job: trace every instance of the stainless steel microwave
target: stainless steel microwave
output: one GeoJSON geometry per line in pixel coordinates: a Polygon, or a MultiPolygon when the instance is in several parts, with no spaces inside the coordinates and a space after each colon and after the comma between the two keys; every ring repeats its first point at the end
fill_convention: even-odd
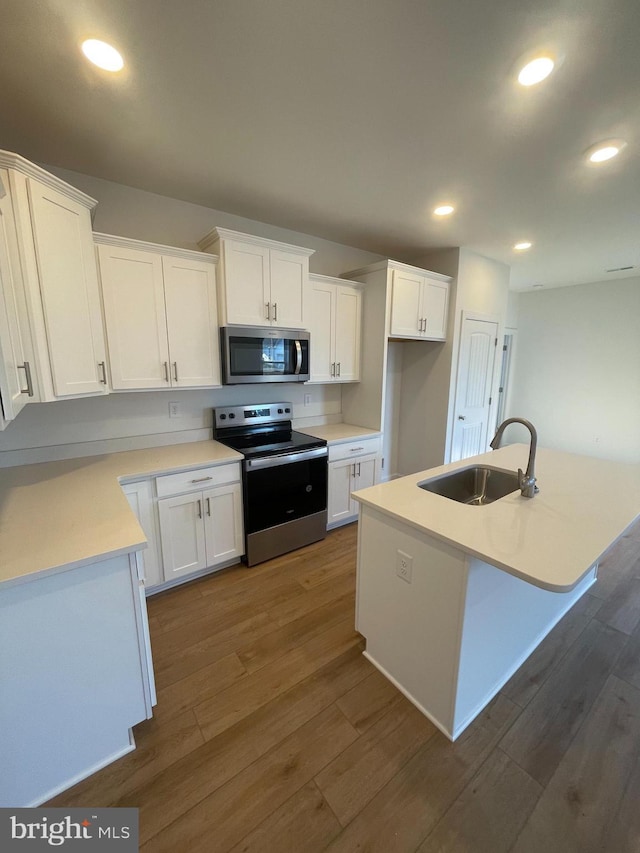
{"type": "Polygon", "coordinates": [[[220,328],[223,384],[263,383],[268,382],[301,382],[309,380],[309,358],[310,334],[306,331],[267,327],[261,328],[242,326],[228,326],[220,328]]]}

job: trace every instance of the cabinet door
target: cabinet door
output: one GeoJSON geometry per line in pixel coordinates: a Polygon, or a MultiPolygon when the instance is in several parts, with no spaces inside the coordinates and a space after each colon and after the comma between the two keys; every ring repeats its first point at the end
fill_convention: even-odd
{"type": "Polygon", "coordinates": [[[353,485],[353,470],[354,462],[348,459],[329,463],[328,470],[328,525],[351,518],[354,514],[353,503],[350,496],[353,485]]]}
{"type": "Polygon", "coordinates": [[[109,245],[97,245],[99,259],[111,372],[112,388],[121,390],[169,388],[169,357],[166,326],[162,262],[161,256],[149,252],[109,245]]]}
{"type": "Polygon", "coordinates": [[[258,326],[269,325],[270,284],[269,279],[269,260],[270,250],[265,247],[229,240],[223,242],[224,264],[224,279],[226,314],[223,323],[258,326]]]}
{"type": "Polygon", "coordinates": [[[165,256],[162,260],[164,279],[172,386],[191,387],[220,385],[219,334],[217,319],[215,282],[215,267],[208,263],[165,256]]]}
{"type": "Polygon", "coordinates": [[[162,583],[164,579],[161,564],[158,553],[157,540],[157,533],[154,508],[153,492],[151,481],[147,480],[136,483],[126,484],[122,488],[131,508],[136,516],[148,541],[148,547],[138,554],[138,559],[142,567],[144,580],[146,588],[150,589],[162,583]]]}
{"type": "Polygon", "coordinates": [[[203,493],[207,560],[207,566],[213,566],[240,556],[244,553],[242,504],[240,483],[235,483],[207,490],[203,493]]]}
{"type": "Polygon", "coordinates": [[[27,182],[32,226],[54,394],[57,397],[103,393],[107,392],[104,365],[106,360],[96,262],[94,251],[89,210],[66,196],[29,178],[27,182]]]}
{"type": "Polygon", "coordinates": [[[8,421],[14,419],[28,401],[29,397],[27,353],[20,324],[20,301],[23,297],[21,271],[17,262],[17,249],[11,200],[8,190],[8,179],[5,172],[0,172],[0,189],[5,188],[5,195],[0,194],[0,393],[4,418],[8,421]]]}
{"type": "Polygon", "coordinates": [[[207,567],[202,493],[191,493],[191,494],[167,498],[158,501],[159,519],[165,582],[207,567]]]}
{"type": "Polygon", "coordinates": [[[421,337],[421,307],[423,278],[419,276],[397,270],[393,270],[393,279],[391,322],[390,335],[400,337],[421,337]]]}
{"type": "MultiPolygon", "coordinates": [[[[354,460],[355,470],[355,475],[352,482],[352,491],[356,491],[362,489],[367,488],[375,484],[376,480],[376,466],[377,456],[368,456],[354,460]]],[[[352,499],[352,514],[357,514],[359,507],[358,503],[352,499]]]]}
{"type": "Polygon", "coordinates": [[[444,340],[446,338],[448,294],[448,284],[444,282],[426,280],[424,281],[422,315],[427,323],[423,336],[430,339],[444,340]]]}
{"type": "Polygon", "coordinates": [[[335,288],[331,283],[324,284],[314,282],[310,290],[310,330],[311,334],[310,355],[310,380],[317,382],[328,382],[333,381],[335,372],[335,351],[336,347],[335,334],[335,288]]]}
{"type": "Polygon", "coordinates": [[[306,319],[304,299],[308,276],[308,257],[271,249],[270,254],[270,286],[271,320],[273,325],[285,328],[306,328],[306,319]]]}
{"type": "Polygon", "coordinates": [[[335,351],[336,373],[338,379],[344,381],[353,381],[360,379],[360,345],[361,323],[361,292],[355,288],[337,286],[336,291],[335,314],[335,351]]]}

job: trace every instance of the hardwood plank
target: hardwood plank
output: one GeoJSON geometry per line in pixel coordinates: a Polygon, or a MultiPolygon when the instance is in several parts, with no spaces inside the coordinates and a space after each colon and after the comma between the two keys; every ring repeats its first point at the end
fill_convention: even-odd
{"type": "Polygon", "coordinates": [[[627,640],[626,636],[593,619],[520,716],[501,744],[504,751],[536,780],[545,786],[552,776],[581,724],[603,686],[627,640]]]}
{"type": "Polygon", "coordinates": [[[209,795],[140,848],[148,853],[174,853],[178,850],[187,850],[191,853],[224,853],[278,809],[318,772],[329,761],[357,737],[357,733],[335,705],[331,705],[216,791],[209,795]],[[211,814],[216,814],[215,825],[211,823],[211,814]]]}
{"type": "Polygon", "coordinates": [[[617,851],[621,848],[612,846],[612,837],[616,832],[616,814],[623,799],[626,785],[640,754],[640,691],[612,675],[552,778],[516,843],[513,853],[536,853],[540,851],[570,853],[588,853],[605,850],[617,851]]]}
{"type": "Polygon", "coordinates": [[[135,750],[51,800],[47,805],[67,808],[91,805],[108,806],[136,788],[151,780],[178,760],[190,754],[205,742],[192,711],[188,711],[161,724],[155,719],[147,720],[135,727],[134,732],[136,743],[135,750]]]}
{"type": "Polygon", "coordinates": [[[340,824],[315,784],[310,781],[232,849],[231,853],[267,853],[267,851],[304,851],[304,853],[321,853],[341,830],[340,824]]]}
{"type": "Polygon", "coordinates": [[[615,675],[637,688],[640,689],[640,624],[638,624],[628,641],[619,658],[614,671],[615,675]]]}
{"type": "Polygon", "coordinates": [[[155,618],[156,614],[163,611],[166,607],[169,600],[171,601],[171,606],[187,606],[197,601],[201,598],[201,585],[198,579],[174,587],[170,589],[148,596],[146,600],[148,612],[150,618],[155,618]]]}
{"type": "Polygon", "coordinates": [[[316,637],[349,618],[355,623],[355,598],[351,593],[341,599],[316,609],[282,627],[275,626],[271,632],[250,643],[237,646],[237,655],[249,674],[255,672],[264,666],[277,660],[300,645],[316,637]]]}
{"type": "Polygon", "coordinates": [[[353,620],[350,615],[336,626],[289,652],[251,675],[196,706],[195,711],[197,720],[206,739],[212,738],[298,683],[328,662],[359,643],[361,639],[353,627],[353,620]]]}
{"type": "Polygon", "coordinates": [[[395,686],[376,669],[366,678],[337,700],[337,705],[358,732],[362,733],[379,720],[401,698],[409,704],[395,686]]]}
{"type": "Polygon", "coordinates": [[[627,578],[635,575],[635,565],[640,556],[640,547],[637,537],[640,533],[640,526],[636,525],[633,529],[629,531],[612,546],[601,559],[598,568],[598,579],[596,583],[590,590],[591,594],[604,600],[608,599],[613,593],[618,585],[627,578]]]}
{"type": "Polygon", "coordinates": [[[359,813],[327,849],[333,853],[352,853],[357,850],[373,853],[393,853],[397,851],[413,851],[429,833],[474,775],[513,721],[519,709],[504,696],[499,694],[454,744],[438,731],[419,750],[359,813]]]}
{"type": "Polygon", "coordinates": [[[609,848],[617,853],[637,853],[640,848],[640,810],[637,805],[640,801],[640,758],[636,757],[635,766],[628,780],[624,796],[619,809],[612,822],[610,835],[608,840],[609,848]]]}
{"type": "Polygon", "coordinates": [[[325,560],[318,566],[316,561],[308,568],[296,566],[288,571],[288,576],[295,577],[304,589],[309,590],[321,584],[337,579],[346,574],[353,574],[355,570],[355,559],[352,553],[337,553],[325,560]]]}
{"type": "Polygon", "coordinates": [[[141,841],[158,833],[185,812],[309,721],[372,671],[373,667],[362,655],[360,647],[353,647],[286,693],[278,697],[231,728],[209,741],[185,759],[179,761],[118,802],[118,805],[136,806],[140,811],[141,841]]]}
{"type": "Polygon", "coordinates": [[[602,606],[598,614],[598,620],[626,634],[631,634],[640,622],[640,560],[636,560],[630,571],[634,574],[627,577],[617,585],[615,589],[602,606]]]}
{"type": "MultiPolygon", "coordinates": [[[[160,689],[170,685],[203,667],[213,663],[231,654],[242,645],[257,641],[261,637],[275,630],[277,626],[270,620],[266,613],[258,613],[242,621],[235,622],[219,631],[211,627],[211,620],[207,620],[207,626],[203,626],[204,637],[198,641],[191,643],[191,638],[175,637],[176,631],[165,633],[162,639],[169,642],[158,643],[153,639],[154,668],[157,688],[160,689]]],[[[188,636],[188,631],[182,628],[177,631],[188,636]]],[[[194,634],[198,636],[200,632],[197,625],[194,634]]]]}
{"type": "Polygon", "coordinates": [[[508,853],[542,793],[542,787],[504,753],[497,748],[491,754],[451,807],[415,853],[420,853],[508,853]]]}
{"type": "Polygon", "coordinates": [[[438,729],[401,694],[397,694],[396,701],[378,721],[316,776],[315,781],[342,825],[346,826],[405,764],[429,738],[433,737],[438,729]]]}
{"type": "Polygon", "coordinates": [[[160,722],[167,720],[197,705],[206,699],[214,696],[248,677],[246,671],[235,654],[231,654],[225,657],[197,670],[184,678],[157,691],[157,705],[154,710],[154,718],[160,722]]]}
{"type": "Polygon", "coordinates": [[[603,601],[586,593],[556,626],[503,688],[502,692],[518,705],[525,707],[535,695],[567,651],[579,636],[602,605],[603,601]]]}
{"type": "Polygon", "coordinates": [[[324,606],[348,594],[355,594],[355,572],[346,574],[314,587],[302,595],[298,595],[289,600],[285,600],[268,608],[267,612],[270,619],[282,626],[287,624],[319,607],[324,606]]]}

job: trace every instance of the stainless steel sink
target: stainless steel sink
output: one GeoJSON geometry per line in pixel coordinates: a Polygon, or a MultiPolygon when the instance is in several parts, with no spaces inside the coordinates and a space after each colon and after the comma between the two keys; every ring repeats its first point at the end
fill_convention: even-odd
{"type": "Polygon", "coordinates": [[[461,503],[475,506],[479,506],[491,503],[509,494],[521,490],[517,473],[502,470],[488,466],[470,466],[420,482],[418,486],[423,489],[461,503]]]}

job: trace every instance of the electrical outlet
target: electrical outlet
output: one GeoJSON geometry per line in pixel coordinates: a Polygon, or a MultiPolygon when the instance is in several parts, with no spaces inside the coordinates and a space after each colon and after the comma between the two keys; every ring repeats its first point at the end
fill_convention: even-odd
{"type": "Polygon", "coordinates": [[[169,417],[173,418],[182,417],[182,403],[178,402],[169,402],[169,417]]]}
{"type": "Polygon", "coordinates": [[[310,405],[311,403],[311,394],[305,392],[304,397],[304,405],[305,407],[310,405]]]}
{"type": "Polygon", "coordinates": [[[413,557],[400,550],[397,551],[396,568],[396,574],[402,579],[408,583],[412,582],[413,557]]]}

